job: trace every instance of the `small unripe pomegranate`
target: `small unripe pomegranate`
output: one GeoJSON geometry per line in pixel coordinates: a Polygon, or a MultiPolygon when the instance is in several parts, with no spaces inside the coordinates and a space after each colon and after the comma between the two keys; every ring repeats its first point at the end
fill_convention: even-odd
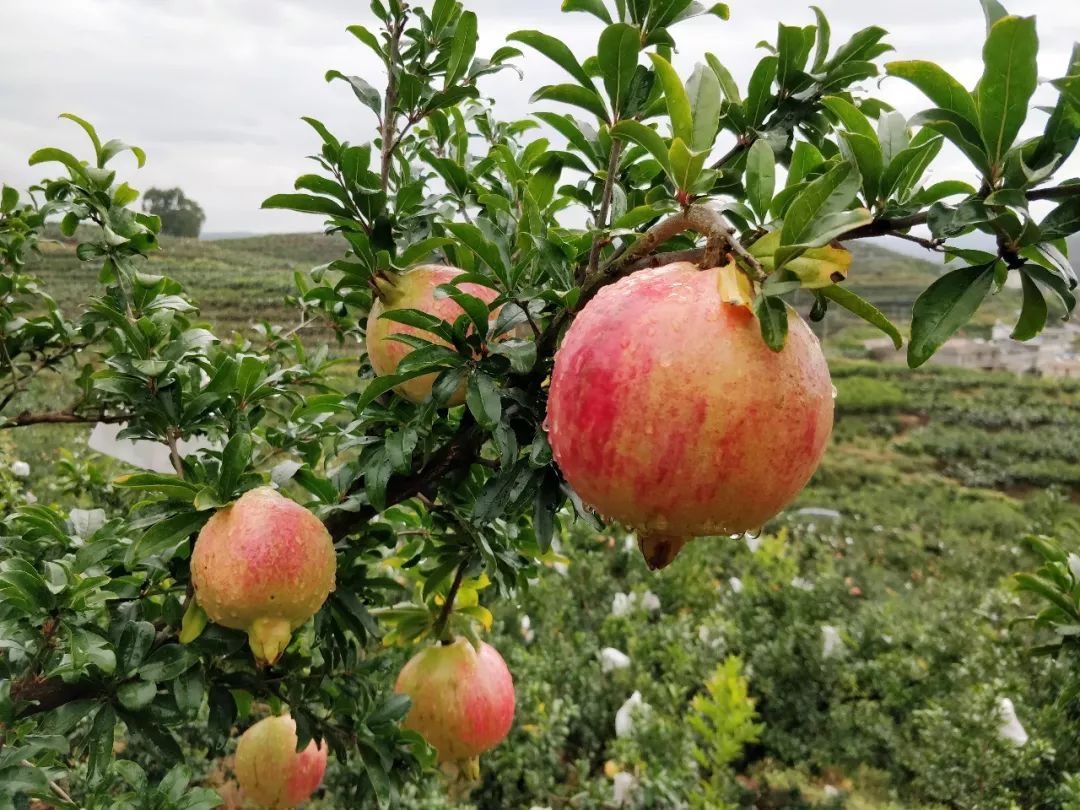
{"type": "Polygon", "coordinates": [[[556,356],[549,395],[548,433],[555,461],[581,498],[603,515],[638,530],[641,548],[651,568],[665,567],[691,537],[753,532],[788,505],[809,481],[824,452],[833,423],[833,391],[828,367],[816,337],[795,313],[789,310],[789,334],[783,351],[773,353],[763,341],[757,320],[749,307],[725,302],[720,290],[721,269],[701,270],[691,263],[678,263],[632,275],[601,290],[574,320],[556,356]]]}
{"type": "MultiPolygon", "coordinates": [[[[441,345],[447,345],[445,341],[428,331],[380,317],[384,312],[396,309],[417,309],[452,324],[463,312],[462,308],[450,297],[436,297],[436,287],[450,283],[465,271],[456,268],[438,265],[420,265],[400,275],[385,273],[372,279],[378,290],[378,296],[371,309],[367,323],[367,350],[374,372],[380,376],[394,374],[403,358],[413,350],[411,346],[389,337],[396,334],[414,335],[441,345]]],[[[411,401],[420,403],[428,399],[438,374],[433,373],[412,378],[395,387],[395,391],[411,401]]],[[[499,295],[496,290],[476,284],[464,283],[457,286],[461,291],[478,298],[489,304],[499,295]]],[[[465,400],[465,383],[447,401],[450,406],[461,405],[465,400]]]]}
{"type": "Polygon", "coordinates": [[[249,728],[240,738],[235,756],[235,773],[244,796],[271,810],[282,810],[296,807],[309,798],[320,785],[327,766],[327,749],[312,740],[303,751],[297,752],[298,739],[294,720],[287,715],[265,718],[249,728]]]}
{"type": "Polygon", "coordinates": [[[311,512],[267,486],[245,492],[237,501],[219,511],[208,521],[197,538],[191,562],[192,581],[198,603],[212,620],[226,627],[247,631],[252,652],[260,663],[274,663],[287,646],[294,630],[317,612],[335,586],[336,557],[332,541],[324,526],[311,512]]]}
{"type": "Polygon", "coordinates": [[[515,693],[511,675],[503,659],[492,646],[482,642],[478,650],[466,639],[462,638],[448,644],[436,644],[417,653],[404,667],[398,677],[395,690],[410,697],[413,703],[402,726],[419,733],[437,750],[440,763],[467,768],[468,762],[498,745],[507,735],[512,724],[515,706],[515,693]]]}

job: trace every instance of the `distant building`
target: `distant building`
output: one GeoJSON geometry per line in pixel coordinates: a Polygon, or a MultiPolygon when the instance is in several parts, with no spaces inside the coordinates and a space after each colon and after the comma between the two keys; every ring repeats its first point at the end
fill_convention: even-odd
{"type": "MultiPolygon", "coordinates": [[[[954,338],[941,347],[930,362],[936,364],[970,369],[1005,370],[1017,374],[1028,374],[1058,378],[1080,378],[1080,325],[1070,322],[1048,330],[1030,341],[1020,342],[1011,339],[1011,328],[999,322],[993,326],[991,339],[954,338]]],[[[878,360],[896,360],[898,355],[889,338],[865,340],[864,347],[872,358],[878,360]]]]}

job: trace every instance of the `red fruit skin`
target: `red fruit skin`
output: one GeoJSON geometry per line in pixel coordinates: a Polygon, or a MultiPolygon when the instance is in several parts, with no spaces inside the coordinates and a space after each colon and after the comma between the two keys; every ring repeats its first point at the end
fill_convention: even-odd
{"type": "Polygon", "coordinates": [[[468,761],[497,746],[507,735],[512,725],[515,707],[515,694],[512,677],[503,659],[492,646],[482,643],[478,652],[466,639],[459,639],[448,645],[439,644],[426,648],[411,658],[399,675],[395,690],[410,697],[413,703],[402,726],[420,733],[438,752],[440,763],[456,763],[468,761]]]}
{"type": "Polygon", "coordinates": [[[322,523],[311,512],[266,486],[246,492],[234,503],[214,514],[199,534],[192,556],[191,573],[197,601],[213,621],[231,628],[247,630],[257,660],[273,663],[287,644],[292,631],[317,612],[335,586],[336,556],[331,538],[322,523]]]}
{"type": "Polygon", "coordinates": [[[296,807],[309,798],[321,784],[327,765],[327,750],[313,741],[301,752],[295,751],[298,742],[294,722],[289,715],[264,718],[247,730],[242,736],[238,745],[235,764],[237,779],[245,796],[272,810],[282,810],[296,807]]]}
{"type": "MultiPolygon", "coordinates": [[[[367,350],[374,372],[380,376],[395,374],[400,361],[414,349],[401,341],[389,339],[392,334],[414,335],[441,345],[448,345],[442,339],[423,329],[379,317],[389,309],[418,309],[452,324],[463,312],[462,308],[450,298],[435,298],[435,291],[438,286],[448,283],[465,272],[457,268],[438,265],[420,265],[399,276],[386,301],[377,299],[373,305],[367,321],[367,350]]],[[[413,378],[395,387],[396,392],[414,402],[421,403],[430,396],[432,387],[438,375],[434,373],[413,378]]],[[[490,304],[498,295],[497,291],[477,284],[466,283],[458,285],[461,290],[490,304]]],[[[465,401],[465,388],[463,384],[447,403],[451,406],[460,405],[465,401]]]]}
{"type": "Polygon", "coordinates": [[[601,290],[574,320],[556,356],[548,403],[548,437],[559,468],[584,501],[604,516],[642,532],[647,560],[657,568],[669,563],[686,538],[754,531],[789,504],[806,484],[821,460],[833,425],[833,390],[828,367],[816,337],[794,312],[789,312],[789,334],[784,350],[773,353],[761,338],[758,321],[748,308],[721,301],[718,269],[703,271],[691,263],[678,263],[635,274],[601,290]],[[659,538],[671,544],[650,560],[659,538]]]}

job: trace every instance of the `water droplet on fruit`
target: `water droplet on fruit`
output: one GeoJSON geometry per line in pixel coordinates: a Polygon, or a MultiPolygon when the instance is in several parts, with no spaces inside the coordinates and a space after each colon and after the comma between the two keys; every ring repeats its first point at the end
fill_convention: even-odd
{"type": "Polygon", "coordinates": [[[730,539],[734,540],[738,540],[743,538],[745,534],[741,533],[735,533],[730,535],[730,539]]]}
{"type": "Polygon", "coordinates": [[[746,532],[744,535],[745,539],[755,540],[760,538],[763,532],[763,528],[757,528],[746,532]]]}
{"type": "Polygon", "coordinates": [[[832,395],[832,399],[837,399],[838,395],[838,391],[835,385],[833,385],[831,395],[832,395]]]}
{"type": "Polygon", "coordinates": [[[545,414],[545,418],[542,423],[542,429],[546,432],[550,432],[551,426],[551,421],[550,414],[546,415],[545,414]]]}

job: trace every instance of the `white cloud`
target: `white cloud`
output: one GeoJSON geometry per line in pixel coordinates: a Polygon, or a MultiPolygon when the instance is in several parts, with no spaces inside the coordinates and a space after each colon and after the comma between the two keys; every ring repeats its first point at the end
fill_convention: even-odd
{"type": "MultiPolygon", "coordinates": [[[[299,119],[303,114],[320,118],[344,138],[362,142],[373,135],[374,116],[355,101],[345,85],[321,81],[326,69],[337,68],[378,80],[375,57],[343,30],[349,23],[372,23],[369,10],[348,0],[308,3],[297,0],[166,0],[152,4],[141,0],[12,0],[0,4],[0,169],[3,181],[22,187],[41,179],[41,167],[27,167],[26,158],[38,146],[54,145],[85,152],[80,130],[55,118],[59,112],[72,111],[93,121],[105,137],[118,137],[146,148],[150,161],[131,178],[136,188],[179,184],[208,211],[207,230],[289,231],[317,229],[317,218],[258,209],[265,196],[290,189],[293,178],[308,170],[304,157],[315,150],[318,138],[299,119]]],[[[854,0],[820,0],[832,23],[834,44],[866,25],[877,24],[890,30],[897,58],[934,59],[972,86],[981,71],[982,18],[973,0],[913,0],[885,6],[854,0]]],[[[808,25],[813,19],[803,0],[757,0],[734,5],[732,21],[699,20],[675,29],[681,46],[675,62],[684,75],[706,51],[716,53],[743,86],[759,55],[754,43],[775,36],[775,20],[808,25]]],[[[481,18],[481,54],[499,46],[510,31],[536,27],[561,39],[582,56],[593,51],[600,22],[584,14],[560,14],[558,0],[514,4],[498,0],[466,0],[481,18]]],[[[1048,78],[1062,74],[1080,19],[1080,5],[1052,0],[1010,0],[1006,5],[1016,14],[1040,14],[1041,73],[1048,78]]],[[[533,109],[527,98],[538,85],[557,79],[561,71],[531,51],[524,57],[525,82],[508,72],[489,80],[483,89],[500,101],[500,117],[521,117],[533,109]]],[[[919,94],[903,82],[888,79],[882,92],[909,115],[927,105],[919,94]]],[[[956,153],[943,153],[942,174],[966,166],[956,153]]],[[[1053,93],[1042,87],[1038,99],[1044,103],[1053,93]]],[[[1076,175],[1080,160],[1075,157],[1068,168],[1076,175]]],[[[1029,131],[1036,131],[1043,118],[1035,116],[1029,131]]]]}

